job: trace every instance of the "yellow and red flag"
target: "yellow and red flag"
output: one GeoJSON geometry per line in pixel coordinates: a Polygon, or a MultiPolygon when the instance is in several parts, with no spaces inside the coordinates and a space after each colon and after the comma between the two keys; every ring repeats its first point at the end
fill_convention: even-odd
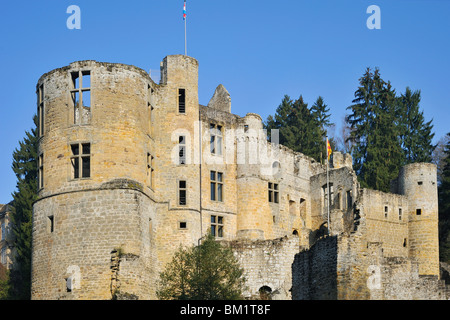
{"type": "Polygon", "coordinates": [[[327,151],[328,161],[330,157],[330,156],[332,153],[332,149],[328,139],[327,137],[327,151]]]}

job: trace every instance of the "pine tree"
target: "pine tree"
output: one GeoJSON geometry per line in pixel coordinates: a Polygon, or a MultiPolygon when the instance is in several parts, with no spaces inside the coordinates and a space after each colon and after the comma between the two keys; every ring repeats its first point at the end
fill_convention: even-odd
{"type": "Polygon", "coordinates": [[[316,118],[317,114],[313,114],[301,95],[297,100],[292,101],[290,97],[285,95],[281,103],[276,110],[274,117],[269,116],[263,127],[267,130],[269,138],[271,129],[279,129],[279,142],[294,151],[302,153],[319,161],[326,148],[322,145],[324,139],[321,135],[321,129],[320,124],[316,118]]]}
{"type": "Polygon", "coordinates": [[[395,122],[395,92],[389,83],[382,80],[379,70],[376,68],[373,73],[369,67],[359,81],[360,85],[355,93],[354,104],[348,107],[352,112],[346,119],[350,126],[350,140],[354,145],[353,152],[354,168],[363,187],[371,188],[387,192],[390,190],[390,181],[397,175],[401,162],[401,148],[398,136],[398,132],[395,122]]]}
{"type": "Polygon", "coordinates": [[[32,207],[33,203],[37,198],[37,175],[38,171],[37,164],[38,143],[37,130],[37,116],[35,115],[33,119],[36,126],[30,132],[26,132],[23,141],[19,142],[19,148],[14,150],[12,167],[17,179],[17,189],[13,194],[11,221],[13,225],[13,230],[15,237],[15,246],[17,250],[16,262],[18,267],[17,269],[13,269],[10,275],[11,279],[11,297],[14,299],[30,299],[31,295],[31,247],[32,225],[32,207]]]}
{"type": "MultiPolygon", "coordinates": [[[[319,158],[324,158],[326,155],[326,137],[329,136],[328,132],[328,128],[335,126],[330,120],[331,114],[329,113],[330,109],[328,107],[325,103],[323,97],[319,96],[315,102],[312,106],[310,110],[313,117],[317,124],[319,132],[320,138],[320,142],[318,148],[319,158]]],[[[337,143],[333,137],[329,137],[329,141],[331,146],[333,150],[337,150],[336,145],[337,143]]]]}
{"type": "Polygon", "coordinates": [[[447,135],[447,143],[444,149],[445,156],[442,161],[443,161],[443,169],[441,179],[441,183],[438,189],[439,201],[439,232],[440,254],[440,260],[445,262],[450,263],[450,132],[447,135]]]}
{"type": "Polygon", "coordinates": [[[412,92],[410,88],[407,86],[405,93],[396,99],[398,107],[397,112],[397,118],[399,123],[400,137],[404,155],[404,164],[419,162],[432,162],[432,153],[436,146],[432,144],[433,136],[434,138],[432,120],[425,122],[425,118],[423,113],[420,109],[419,104],[421,99],[419,90],[412,92]]]}

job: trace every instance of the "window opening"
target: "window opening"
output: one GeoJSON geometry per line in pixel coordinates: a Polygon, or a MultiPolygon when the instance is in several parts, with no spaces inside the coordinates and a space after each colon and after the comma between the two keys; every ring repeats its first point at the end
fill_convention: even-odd
{"type": "Polygon", "coordinates": [[[185,93],[185,89],[180,88],[179,90],[178,88],[178,111],[180,114],[184,114],[186,113],[185,98],[186,100],[185,93]]]}
{"type": "Polygon", "coordinates": [[[217,201],[222,202],[223,200],[223,173],[221,172],[211,171],[210,174],[210,189],[211,197],[210,197],[212,201],[217,201]]]}
{"type": "Polygon", "coordinates": [[[278,203],[279,203],[279,197],[278,184],[269,182],[268,185],[268,198],[269,202],[278,203]]]}
{"type": "Polygon", "coordinates": [[[223,237],[223,217],[221,216],[211,215],[211,234],[215,237],[223,237]]]}
{"type": "Polygon", "coordinates": [[[72,144],[71,147],[72,154],[71,158],[72,172],[72,179],[86,178],[90,178],[90,160],[91,156],[90,151],[90,143],[84,143],[78,144],[72,144]]]}
{"type": "Polygon", "coordinates": [[[186,181],[184,180],[180,180],[178,183],[178,195],[179,193],[178,200],[178,204],[183,206],[186,205],[187,201],[186,197],[187,195],[187,188],[186,181]]]}

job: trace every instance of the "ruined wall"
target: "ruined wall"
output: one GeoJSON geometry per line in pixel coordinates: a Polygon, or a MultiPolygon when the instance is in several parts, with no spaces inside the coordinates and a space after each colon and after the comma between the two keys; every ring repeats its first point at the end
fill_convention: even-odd
{"type": "Polygon", "coordinates": [[[295,259],[292,265],[292,300],[314,300],[318,299],[322,300],[326,299],[335,300],[337,296],[337,236],[323,238],[317,242],[308,250],[303,251],[295,255],[295,259]]]}
{"type": "Polygon", "coordinates": [[[408,217],[407,213],[409,209],[408,199],[404,196],[395,194],[390,194],[379,191],[367,189],[362,189],[359,201],[359,206],[366,216],[367,232],[367,240],[371,242],[382,242],[385,257],[386,256],[408,257],[409,238],[408,229],[408,217]]]}
{"type": "Polygon", "coordinates": [[[298,241],[297,236],[292,236],[271,240],[237,240],[223,243],[230,247],[244,270],[244,276],[246,277],[248,289],[244,293],[244,297],[260,299],[259,289],[266,287],[270,288],[271,294],[271,299],[291,300],[292,272],[291,266],[296,252],[298,252],[298,241]]]}

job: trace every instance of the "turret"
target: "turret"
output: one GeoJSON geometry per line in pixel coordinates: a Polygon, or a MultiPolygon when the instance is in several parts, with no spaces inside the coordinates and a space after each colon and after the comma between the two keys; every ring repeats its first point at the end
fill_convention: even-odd
{"type": "Polygon", "coordinates": [[[398,192],[408,197],[409,203],[408,221],[409,239],[409,255],[419,261],[419,273],[426,275],[439,275],[439,254],[438,231],[438,206],[437,183],[437,172],[436,165],[429,163],[415,163],[404,166],[400,171],[398,181],[398,192]]]}

